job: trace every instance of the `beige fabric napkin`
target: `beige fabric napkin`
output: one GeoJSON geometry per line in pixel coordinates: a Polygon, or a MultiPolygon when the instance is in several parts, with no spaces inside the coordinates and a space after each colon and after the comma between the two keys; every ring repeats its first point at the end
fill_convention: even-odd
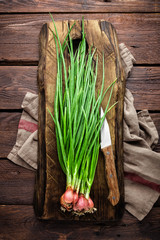
{"type": "Polygon", "coordinates": [[[37,126],[38,118],[38,98],[37,94],[33,94],[29,92],[25,95],[21,106],[23,110],[20,121],[19,121],[17,137],[16,142],[13,148],[10,153],[9,152],[8,159],[9,159],[14,162],[14,163],[31,170],[37,169],[37,150],[38,146],[37,142],[37,138],[38,124],[37,126]]]}
{"type": "MultiPolygon", "coordinates": [[[[152,148],[158,141],[158,134],[153,122],[150,117],[148,111],[142,111],[137,114],[135,108],[134,109],[133,96],[127,88],[126,90],[124,104],[124,125],[123,129],[124,135],[124,158],[125,192],[125,200],[126,204],[125,206],[128,211],[140,220],[144,218],[150,210],[160,194],[160,154],[153,151],[152,148]]],[[[38,116],[38,95],[30,93],[27,93],[22,104],[23,112],[19,124],[16,143],[12,150],[8,155],[8,159],[19,165],[27,168],[31,170],[37,169],[37,148],[38,144],[37,140],[38,116]]],[[[119,45],[119,47],[123,66],[125,70],[126,77],[127,77],[133,66],[135,59],[123,43],[119,45]]]]}
{"type": "Polygon", "coordinates": [[[124,170],[125,182],[124,180],[125,188],[125,207],[129,212],[135,216],[140,220],[144,218],[151,209],[153,205],[157,200],[160,195],[160,154],[151,150],[158,142],[158,134],[154,124],[147,110],[143,110],[137,114],[133,104],[134,100],[132,95],[130,91],[126,88],[124,103],[124,113],[123,130],[124,136],[123,140],[124,146],[124,170]]]}

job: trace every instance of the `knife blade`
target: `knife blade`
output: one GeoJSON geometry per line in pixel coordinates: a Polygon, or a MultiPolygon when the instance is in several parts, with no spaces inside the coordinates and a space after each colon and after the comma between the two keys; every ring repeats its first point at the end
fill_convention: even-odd
{"type": "MultiPolygon", "coordinates": [[[[103,124],[101,128],[101,149],[104,155],[105,159],[105,169],[107,181],[109,189],[109,192],[108,199],[113,206],[114,206],[119,202],[120,196],[118,184],[117,175],[116,170],[114,157],[112,147],[111,137],[110,132],[109,125],[106,118],[105,117],[103,124]]],[[[102,107],[101,108],[101,117],[103,117],[104,113],[102,107]]]]}

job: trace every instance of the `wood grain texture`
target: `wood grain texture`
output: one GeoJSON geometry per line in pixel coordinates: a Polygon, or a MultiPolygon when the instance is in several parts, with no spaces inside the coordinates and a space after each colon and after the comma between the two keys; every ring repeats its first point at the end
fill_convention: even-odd
{"type": "Polygon", "coordinates": [[[42,215],[44,211],[45,194],[46,180],[46,165],[44,161],[42,160],[46,157],[45,138],[45,128],[46,120],[44,117],[46,110],[45,105],[46,97],[45,99],[44,88],[44,80],[43,75],[39,73],[45,71],[46,52],[47,36],[47,24],[45,24],[42,29],[41,33],[40,34],[40,54],[39,71],[37,76],[38,84],[39,89],[38,94],[39,103],[38,108],[38,129],[41,129],[41,131],[38,130],[38,149],[37,164],[39,171],[36,171],[36,176],[35,187],[36,191],[34,195],[34,198],[36,202],[36,206],[34,203],[35,214],[36,212],[37,217],[42,215]]]}
{"type": "Polygon", "coordinates": [[[37,67],[29,66],[20,66],[22,67],[14,66],[0,66],[0,99],[1,97],[0,105],[0,109],[19,109],[21,108],[21,104],[26,93],[28,92],[37,93],[37,80],[36,82],[37,74],[37,67]]]}
{"type": "Polygon", "coordinates": [[[114,207],[119,201],[120,197],[118,182],[116,169],[115,164],[115,158],[113,154],[112,147],[113,146],[108,146],[101,149],[104,155],[105,159],[105,166],[106,178],[109,190],[108,199],[114,207]]]}
{"type": "Polygon", "coordinates": [[[133,68],[133,70],[130,75],[130,76],[127,81],[127,88],[130,89],[134,97],[134,103],[135,107],[137,110],[141,110],[146,109],[154,111],[155,110],[160,110],[160,78],[159,67],[140,67],[138,68],[133,68]]]}
{"type": "MultiPolygon", "coordinates": [[[[105,90],[117,77],[117,81],[114,87],[111,103],[112,104],[118,100],[118,105],[107,114],[112,140],[112,146],[115,157],[120,193],[120,202],[114,207],[106,200],[108,193],[104,171],[104,161],[101,153],[100,155],[91,195],[93,196],[93,200],[98,210],[92,217],[92,215],[84,216],[84,220],[100,220],[117,219],[122,215],[124,202],[123,183],[123,176],[122,157],[123,153],[122,140],[122,128],[123,106],[123,99],[125,86],[125,82],[119,54],[117,38],[115,30],[111,24],[103,21],[84,21],[84,27],[86,35],[86,40],[90,49],[93,44],[97,51],[99,59],[96,90],[101,88],[103,68],[102,59],[102,53],[104,53],[105,63],[105,90]]],[[[39,152],[38,162],[39,160],[38,176],[42,170],[41,164],[46,170],[44,185],[41,180],[37,179],[36,184],[36,189],[38,193],[42,183],[45,190],[45,197],[35,193],[35,201],[36,213],[44,219],[48,219],[52,218],[57,219],[79,219],[71,214],[65,215],[59,211],[59,199],[65,189],[65,178],[60,167],[56,150],[56,141],[53,121],[49,113],[46,109],[49,108],[53,115],[54,96],[56,85],[56,55],[55,44],[52,33],[50,29],[54,30],[53,23],[46,24],[43,26],[40,37],[40,43],[41,51],[38,75],[39,89],[40,90],[39,97],[40,103],[44,103],[39,108],[40,125],[39,130],[39,152]],[[44,198],[43,214],[39,213],[38,206],[42,198],[44,198]],[[51,179],[51,174],[55,178],[51,179]],[[61,179],[61,183],[59,183],[59,179],[61,179]]],[[[58,31],[61,43],[63,42],[68,30],[68,24],[71,26],[73,22],[64,21],[62,22],[56,22],[57,31],[58,31]]],[[[73,39],[77,39],[81,38],[81,22],[77,20],[76,24],[71,32],[71,36],[73,39]]],[[[109,96],[108,92],[102,101],[102,107],[105,109],[109,96]]],[[[69,62],[68,53],[65,56],[67,62],[69,62]]],[[[40,207],[40,212],[42,211],[42,207],[40,207]]]]}
{"type": "MultiPolygon", "coordinates": [[[[24,97],[27,91],[35,93],[38,93],[37,84],[37,66],[0,66],[0,83],[1,81],[0,88],[0,109],[21,109],[21,104],[24,97]]],[[[126,83],[127,88],[131,91],[134,97],[134,104],[137,110],[146,109],[154,111],[160,111],[160,97],[159,99],[160,91],[160,82],[159,78],[160,74],[160,67],[138,67],[134,66],[128,79],[126,83]]]]}
{"type": "MultiPolygon", "coordinates": [[[[157,53],[160,51],[160,47],[159,43],[160,39],[159,35],[160,29],[160,13],[150,14],[118,14],[114,13],[110,14],[101,13],[103,14],[96,13],[94,14],[85,14],[85,19],[103,19],[112,23],[117,31],[119,42],[124,42],[134,55],[137,64],[160,64],[160,59],[157,53]]],[[[18,15],[0,15],[0,32],[1,30],[0,39],[0,50],[1,48],[0,61],[1,63],[5,62],[5,63],[17,61],[21,62],[25,62],[38,61],[39,57],[38,46],[38,39],[39,33],[41,28],[44,23],[51,20],[49,14],[28,14],[24,15],[20,14],[18,15]]],[[[53,14],[54,20],[66,20],[73,19],[77,20],[82,18],[81,14],[75,14],[53,14]]]]}
{"type": "Polygon", "coordinates": [[[154,208],[142,222],[140,222],[135,218],[125,211],[125,213],[121,221],[112,222],[106,223],[94,223],[92,222],[87,224],[83,222],[72,222],[46,221],[40,221],[36,219],[32,206],[18,206],[12,205],[13,206],[0,205],[0,238],[8,240],[23,240],[30,239],[35,240],[39,239],[66,240],[64,239],[71,240],[76,239],[85,240],[87,235],[87,239],[97,240],[98,239],[104,240],[108,239],[139,240],[145,239],[150,240],[158,240],[160,235],[159,222],[160,208],[154,208]]]}
{"type": "Polygon", "coordinates": [[[55,0],[48,0],[44,2],[45,1],[35,0],[29,1],[14,0],[8,1],[10,0],[4,0],[0,2],[0,12],[12,12],[10,13],[19,12],[53,12],[63,12],[61,13],[68,12],[159,12],[160,10],[160,2],[155,0],[136,0],[132,1],[124,0],[123,1],[119,0],[108,0],[110,1],[104,0],[76,0],[72,1],[66,0],[61,1],[55,0]]]}
{"type": "Polygon", "coordinates": [[[3,159],[5,160],[0,160],[0,204],[5,204],[24,205],[33,204],[34,182],[35,184],[35,172],[33,171],[28,170],[15,164],[8,160],[3,159]]]}
{"type": "Polygon", "coordinates": [[[15,144],[17,132],[18,126],[19,121],[21,113],[14,113],[0,112],[0,147],[0,158],[5,158],[11,150],[12,149],[14,144],[15,144]]]}

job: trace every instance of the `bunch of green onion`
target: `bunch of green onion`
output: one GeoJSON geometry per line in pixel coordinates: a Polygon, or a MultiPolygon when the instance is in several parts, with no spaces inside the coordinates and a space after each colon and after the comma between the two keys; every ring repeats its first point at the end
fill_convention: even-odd
{"type": "Polygon", "coordinates": [[[94,178],[98,159],[100,144],[100,131],[106,114],[115,104],[110,107],[109,106],[115,81],[104,91],[104,56],[103,59],[103,76],[101,89],[97,95],[95,90],[96,86],[98,63],[98,54],[95,62],[93,59],[96,49],[90,48],[87,54],[87,49],[84,30],[84,20],[82,20],[82,39],[75,53],[73,47],[73,41],[71,38],[70,33],[74,25],[68,30],[68,33],[62,45],[61,44],[53,17],[51,16],[55,30],[53,34],[56,47],[57,61],[57,74],[56,89],[54,103],[54,117],[49,109],[48,110],[54,122],[55,126],[57,146],[58,158],[62,169],[66,176],[66,192],[61,196],[60,201],[62,208],[68,211],[73,211],[77,213],[94,212],[94,204],[90,197],[90,191],[94,178]],[[102,101],[106,93],[110,89],[109,99],[102,119],[99,112],[102,101]],[[67,47],[70,58],[70,65],[67,70],[64,56],[64,52],[67,47]]]}

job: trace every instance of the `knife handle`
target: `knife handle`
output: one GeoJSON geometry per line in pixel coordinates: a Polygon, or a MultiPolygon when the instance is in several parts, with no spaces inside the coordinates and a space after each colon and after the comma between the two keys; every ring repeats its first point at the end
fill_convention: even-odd
{"type": "Polygon", "coordinates": [[[112,150],[112,146],[107,146],[109,147],[102,148],[103,153],[105,158],[105,170],[108,184],[109,190],[108,200],[110,201],[113,206],[114,206],[119,202],[120,196],[119,190],[117,177],[115,165],[114,158],[112,150]]]}

